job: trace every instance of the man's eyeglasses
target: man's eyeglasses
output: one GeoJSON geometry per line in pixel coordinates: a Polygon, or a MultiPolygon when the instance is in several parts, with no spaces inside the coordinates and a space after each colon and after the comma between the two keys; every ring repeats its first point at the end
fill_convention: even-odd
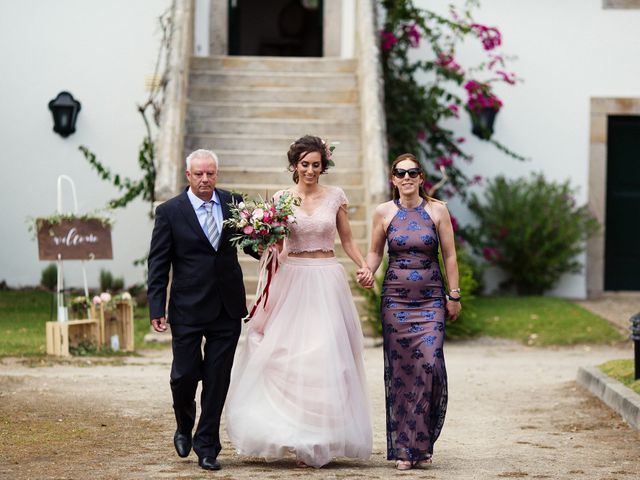
{"type": "Polygon", "coordinates": [[[396,178],[400,179],[404,178],[407,173],[408,173],[410,178],[414,178],[418,177],[421,173],[421,170],[418,168],[413,168],[409,169],[394,169],[392,173],[396,178]]]}

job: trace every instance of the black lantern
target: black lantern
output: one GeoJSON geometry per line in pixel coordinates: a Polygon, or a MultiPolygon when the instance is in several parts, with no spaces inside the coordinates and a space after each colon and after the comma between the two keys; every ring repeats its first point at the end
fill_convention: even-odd
{"type": "Polygon", "coordinates": [[[471,114],[472,122],[472,133],[481,139],[486,140],[490,139],[493,133],[493,126],[498,110],[491,107],[483,107],[473,111],[471,114]]]}
{"type": "Polygon", "coordinates": [[[53,130],[57,133],[66,138],[71,134],[75,132],[75,125],[78,114],[81,108],[81,104],[76,100],[73,97],[69,92],[64,91],[59,93],[55,99],[50,101],[48,106],[52,113],[54,122],[53,130]]]}

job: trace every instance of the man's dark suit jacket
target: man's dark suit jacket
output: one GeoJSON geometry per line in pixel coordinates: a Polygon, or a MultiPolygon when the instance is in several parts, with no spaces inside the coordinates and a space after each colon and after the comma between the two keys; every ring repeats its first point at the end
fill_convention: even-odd
{"type": "MultiPolygon", "coordinates": [[[[238,262],[236,247],[231,245],[229,238],[234,232],[227,227],[223,229],[217,252],[213,248],[200,226],[195,211],[185,191],[157,207],[148,261],[148,300],[151,319],[165,317],[165,311],[169,268],[173,265],[173,273],[167,320],[172,324],[201,325],[214,321],[224,307],[230,317],[239,319],[247,315],[245,291],[241,268],[238,262]]],[[[229,203],[242,201],[241,197],[224,190],[216,189],[222,209],[223,219],[229,218],[229,203]]]]}

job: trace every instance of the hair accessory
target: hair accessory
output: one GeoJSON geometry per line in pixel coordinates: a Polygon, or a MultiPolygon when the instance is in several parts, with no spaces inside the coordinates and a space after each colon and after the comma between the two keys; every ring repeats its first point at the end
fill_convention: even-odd
{"type": "Polygon", "coordinates": [[[322,142],[325,147],[327,160],[327,168],[336,166],[332,159],[332,154],[335,149],[338,142],[330,142],[330,143],[323,139],[322,138],[322,142]]]}

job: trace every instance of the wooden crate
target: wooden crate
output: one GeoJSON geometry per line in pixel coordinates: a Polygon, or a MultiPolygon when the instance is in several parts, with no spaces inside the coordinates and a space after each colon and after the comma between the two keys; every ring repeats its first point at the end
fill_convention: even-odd
{"type": "Polygon", "coordinates": [[[78,320],[72,320],[65,322],[46,322],[46,351],[48,355],[63,356],[69,356],[69,346],[76,346],[84,340],[99,344],[100,332],[98,319],[82,319],[78,320]]]}
{"type": "Polygon", "coordinates": [[[114,309],[105,309],[101,303],[97,311],[97,316],[100,322],[100,344],[104,347],[109,347],[111,344],[111,337],[118,334],[119,342],[119,347],[121,351],[130,352],[134,351],[134,332],[133,307],[131,302],[116,302],[114,309]]]}

